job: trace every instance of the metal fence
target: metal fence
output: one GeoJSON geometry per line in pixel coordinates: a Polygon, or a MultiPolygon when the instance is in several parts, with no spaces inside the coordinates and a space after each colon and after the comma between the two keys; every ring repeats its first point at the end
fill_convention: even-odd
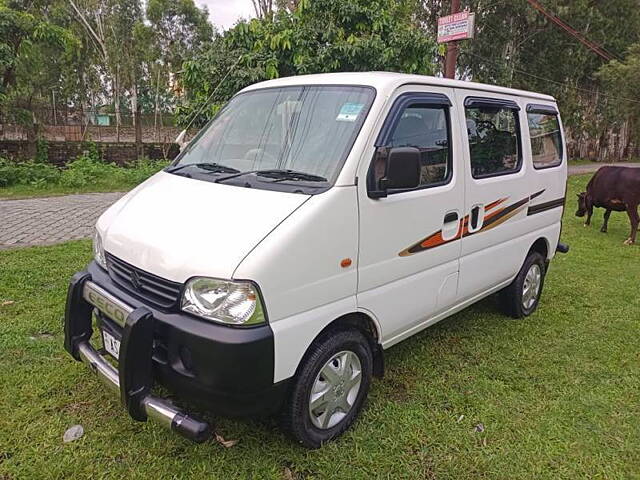
{"type": "MultiPolygon", "coordinates": [[[[135,142],[136,131],[134,114],[126,113],[118,114],[111,112],[46,109],[40,109],[33,111],[17,109],[9,112],[0,113],[0,141],[25,141],[35,137],[42,140],[51,141],[84,141],[124,143],[135,142]]],[[[159,112],[155,114],[141,114],[139,118],[143,143],[172,143],[182,129],[176,125],[174,114],[159,112]]]]}
{"type": "MultiPolygon", "coordinates": [[[[100,126],[131,126],[135,125],[134,115],[128,111],[118,114],[101,110],[80,110],[47,108],[25,109],[14,107],[8,111],[0,112],[0,124],[27,124],[34,120],[39,124],[57,126],[95,125],[100,126]]],[[[158,127],[177,126],[174,114],[170,112],[160,112],[156,113],[141,113],[140,122],[142,126],[151,127],[158,127]]]]}

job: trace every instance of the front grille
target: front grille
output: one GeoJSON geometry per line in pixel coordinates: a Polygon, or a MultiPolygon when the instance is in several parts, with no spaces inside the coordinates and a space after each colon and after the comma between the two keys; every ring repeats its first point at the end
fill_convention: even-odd
{"type": "Polygon", "coordinates": [[[180,295],[182,284],[170,281],[157,276],[140,269],[106,252],[106,257],[109,276],[116,284],[130,293],[161,308],[171,308],[177,305],[180,295]]]}

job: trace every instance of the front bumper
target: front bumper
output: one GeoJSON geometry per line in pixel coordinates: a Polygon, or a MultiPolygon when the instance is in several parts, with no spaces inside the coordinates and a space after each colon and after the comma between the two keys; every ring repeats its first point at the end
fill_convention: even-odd
{"type": "Polygon", "coordinates": [[[72,279],[68,291],[65,319],[65,349],[77,360],[86,363],[111,390],[118,395],[132,418],[141,421],[151,418],[194,441],[205,441],[210,431],[208,424],[180,410],[167,400],[153,395],[150,391],[155,383],[164,386],[180,397],[202,404],[224,415],[253,415],[273,412],[281,405],[287,386],[287,381],[273,385],[273,335],[269,325],[240,329],[214,324],[180,312],[155,310],[116,286],[104,271],[93,262],[86,271],[77,273],[72,279]],[[122,339],[117,369],[90,344],[93,328],[92,314],[96,311],[100,327],[122,339]]]}

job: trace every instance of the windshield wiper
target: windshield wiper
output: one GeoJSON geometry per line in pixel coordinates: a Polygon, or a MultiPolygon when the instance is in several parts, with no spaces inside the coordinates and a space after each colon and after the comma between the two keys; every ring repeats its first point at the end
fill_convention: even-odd
{"type": "Polygon", "coordinates": [[[266,169],[262,170],[252,170],[231,175],[219,178],[215,182],[220,182],[241,176],[251,174],[255,174],[259,176],[270,178],[274,178],[273,182],[277,182],[285,180],[297,180],[313,182],[325,182],[328,180],[324,177],[290,169],[266,169]]]}
{"type": "Polygon", "coordinates": [[[326,178],[321,176],[304,172],[287,169],[274,169],[270,170],[265,170],[257,172],[257,175],[263,176],[269,178],[275,178],[274,182],[285,180],[298,180],[314,182],[327,182],[326,178]]]}
{"type": "Polygon", "coordinates": [[[216,163],[196,163],[192,164],[187,164],[177,165],[166,169],[167,172],[172,173],[183,169],[187,167],[194,167],[215,173],[239,173],[241,172],[237,169],[216,163]]]}

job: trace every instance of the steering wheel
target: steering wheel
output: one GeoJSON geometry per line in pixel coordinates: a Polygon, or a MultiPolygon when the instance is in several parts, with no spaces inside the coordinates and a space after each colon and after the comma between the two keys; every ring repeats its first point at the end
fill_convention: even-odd
{"type": "Polygon", "coordinates": [[[269,162],[274,164],[277,163],[277,158],[273,155],[268,152],[263,148],[255,148],[247,151],[244,156],[245,160],[255,161],[259,157],[263,158],[269,162]]]}
{"type": "Polygon", "coordinates": [[[497,129],[493,122],[489,121],[485,121],[479,120],[481,121],[476,121],[476,130],[479,131],[490,131],[494,132],[498,130],[497,129]]]}

